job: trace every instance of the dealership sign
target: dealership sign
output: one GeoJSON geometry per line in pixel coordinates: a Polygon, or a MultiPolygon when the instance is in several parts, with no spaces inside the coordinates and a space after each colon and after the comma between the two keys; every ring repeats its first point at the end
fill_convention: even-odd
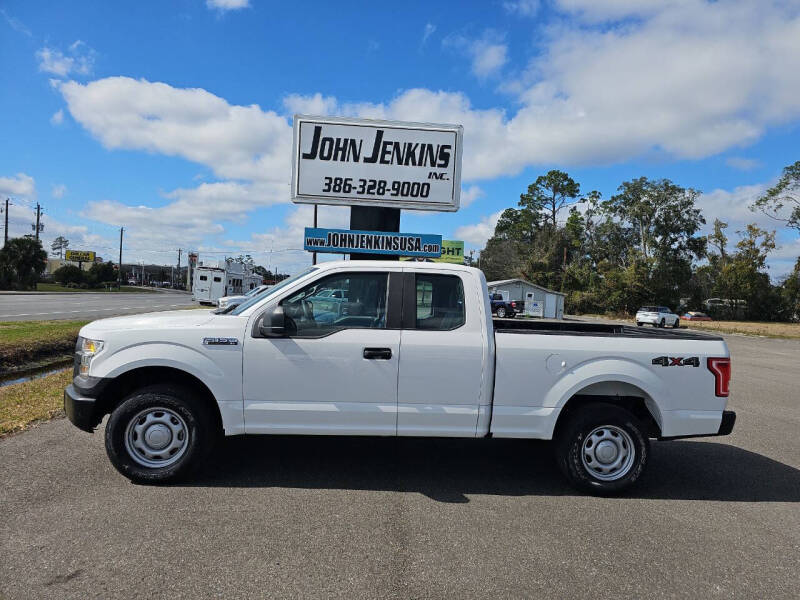
{"type": "Polygon", "coordinates": [[[457,211],[459,207],[463,128],[459,125],[443,125],[294,115],[293,169],[291,191],[292,201],[298,203],[375,206],[437,211],[457,211]]]}
{"type": "Polygon", "coordinates": [[[67,250],[65,254],[65,260],[69,261],[78,262],[93,262],[96,257],[96,253],[92,251],[67,250]]]}
{"type": "Polygon", "coordinates": [[[437,262],[456,264],[464,264],[464,241],[448,240],[443,240],[441,256],[433,260],[437,262]]]}
{"type": "Polygon", "coordinates": [[[441,255],[442,243],[441,235],[369,231],[363,231],[317,228],[305,228],[304,249],[314,252],[345,253],[349,254],[362,253],[417,257],[437,258],[441,255]]]}

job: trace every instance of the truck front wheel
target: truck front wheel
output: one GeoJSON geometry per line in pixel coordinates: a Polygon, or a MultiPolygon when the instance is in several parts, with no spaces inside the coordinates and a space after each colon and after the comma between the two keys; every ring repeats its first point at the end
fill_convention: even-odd
{"type": "Polygon", "coordinates": [[[506,309],[503,307],[499,307],[496,313],[498,318],[505,318],[506,316],[506,309]]]}
{"type": "Polygon", "coordinates": [[[644,433],[645,429],[637,418],[626,410],[612,404],[599,403],[579,408],[560,429],[555,441],[558,466],[573,486],[593,494],[606,495],[617,493],[634,484],[644,471],[649,453],[649,441],[644,433]]]}
{"type": "Polygon", "coordinates": [[[190,402],[191,392],[183,388],[169,385],[156,385],[137,390],[123,400],[121,404],[112,412],[105,429],[105,443],[108,456],[115,468],[124,476],[137,483],[164,483],[176,480],[192,471],[209,449],[213,439],[209,420],[199,403],[190,402]]]}

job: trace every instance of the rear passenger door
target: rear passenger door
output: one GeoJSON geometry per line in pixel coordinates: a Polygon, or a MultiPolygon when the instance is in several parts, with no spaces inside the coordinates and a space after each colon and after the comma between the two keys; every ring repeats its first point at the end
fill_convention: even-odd
{"type": "Polygon", "coordinates": [[[403,436],[444,436],[475,437],[482,396],[482,383],[485,376],[488,343],[475,298],[465,302],[465,290],[475,290],[474,282],[464,282],[465,272],[456,270],[452,274],[430,273],[421,270],[404,272],[401,342],[398,385],[397,434],[403,436]]]}

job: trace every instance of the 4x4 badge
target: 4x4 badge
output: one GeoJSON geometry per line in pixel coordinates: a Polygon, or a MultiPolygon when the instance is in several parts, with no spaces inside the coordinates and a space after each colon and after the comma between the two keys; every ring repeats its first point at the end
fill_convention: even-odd
{"type": "Polygon", "coordinates": [[[700,365],[699,357],[690,357],[686,358],[680,357],[674,357],[660,356],[652,359],[652,365],[660,365],[665,367],[672,366],[688,366],[699,367],[700,365]]]}

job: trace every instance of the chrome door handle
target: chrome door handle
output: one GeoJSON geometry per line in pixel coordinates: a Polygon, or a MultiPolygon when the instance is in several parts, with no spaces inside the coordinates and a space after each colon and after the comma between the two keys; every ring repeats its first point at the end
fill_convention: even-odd
{"type": "Polygon", "coordinates": [[[364,348],[363,353],[363,358],[368,359],[389,360],[392,356],[392,351],[388,348],[364,348]]]}

